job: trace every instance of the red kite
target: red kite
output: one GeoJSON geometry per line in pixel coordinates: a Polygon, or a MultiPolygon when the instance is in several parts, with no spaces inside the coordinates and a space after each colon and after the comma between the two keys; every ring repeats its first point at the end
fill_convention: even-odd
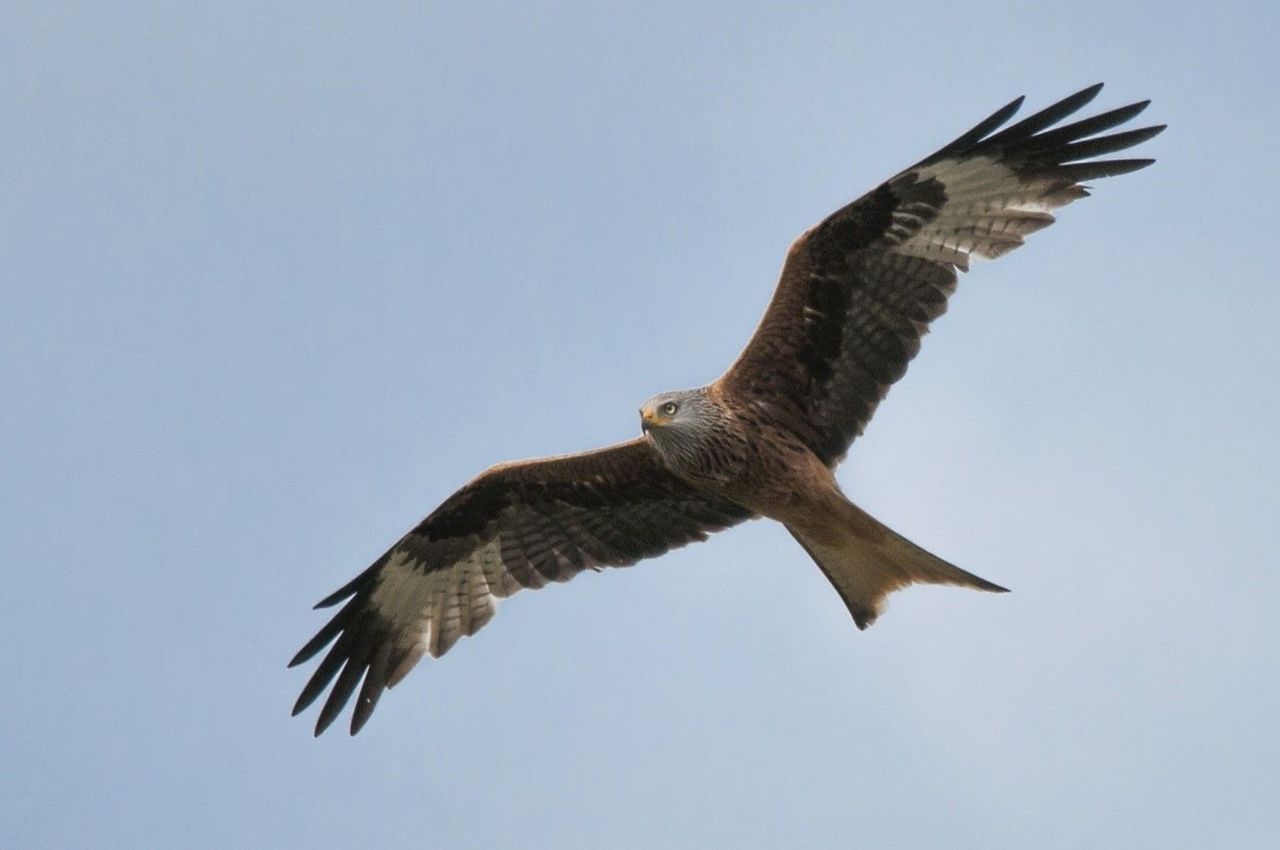
{"type": "Polygon", "coordinates": [[[437,657],[490,621],[496,600],[592,569],[632,565],[759,515],[781,522],[828,577],[861,630],[874,623],[886,594],[913,583],[951,584],[994,592],[1004,589],[927,553],[858,508],[843,495],[832,473],[893,383],[903,376],[931,322],[941,315],[971,257],[996,258],[1021,245],[1025,236],[1054,222],[1050,211],[1089,194],[1081,182],[1123,174],[1151,165],[1151,159],[1097,159],[1154,137],[1163,125],[1099,135],[1139,115],[1147,101],[1054,127],[1096,97],[1100,83],[1001,130],[1023,102],[1020,97],[952,142],[821,221],[791,244],[774,297],[746,348],[725,374],[709,386],[655,396],[640,407],[642,437],[590,452],[497,465],[462,487],[355,579],[316,606],[345,605],[290,661],[297,666],[333,643],[300,695],[293,714],[303,711],[332,683],[314,731],[323,733],[360,686],[351,722],[352,735],[364,725],[384,690],[397,684],[426,653],[437,657]]]}

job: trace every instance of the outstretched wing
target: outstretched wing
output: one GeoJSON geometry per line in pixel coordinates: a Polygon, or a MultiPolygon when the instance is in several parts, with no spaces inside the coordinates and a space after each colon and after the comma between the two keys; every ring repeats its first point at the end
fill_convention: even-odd
{"type": "Polygon", "coordinates": [[[1020,97],[953,142],[822,221],[792,244],[775,295],[749,345],[719,383],[729,395],[773,414],[792,428],[827,465],[838,462],[917,352],[930,323],[944,312],[957,283],[957,269],[967,270],[970,257],[996,258],[1021,245],[1025,236],[1054,222],[1049,211],[1089,194],[1080,182],[1127,173],[1149,165],[1153,159],[1094,159],[1140,143],[1162,131],[1163,125],[1098,136],[1134,117],[1148,105],[1143,101],[1053,129],[1054,125],[1091,101],[1102,87],[1099,83],[1000,131],[1021,105],[1020,97]]]}
{"type": "Polygon", "coordinates": [[[426,652],[437,658],[462,636],[474,634],[495,612],[494,600],[553,581],[565,581],[588,568],[628,565],[698,540],[750,517],[750,511],[734,503],[699,494],[665,469],[647,440],[639,439],[591,452],[501,465],[490,469],[460,489],[357,578],[316,605],[323,608],[347,600],[343,608],[292,658],[291,667],[305,662],[333,643],[294,705],[295,716],[310,705],[337,678],[316,723],[317,736],[332,723],[363,679],[350,726],[353,735],[365,724],[382,692],[398,683],[426,652]]]}

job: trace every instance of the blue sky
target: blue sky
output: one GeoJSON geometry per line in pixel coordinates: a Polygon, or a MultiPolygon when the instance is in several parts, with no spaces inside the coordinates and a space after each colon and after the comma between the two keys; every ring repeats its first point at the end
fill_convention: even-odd
{"type": "Polygon", "coordinates": [[[131,4],[125,9],[8,2],[0,12],[0,564],[4,564],[0,721],[0,842],[8,846],[893,847],[1280,846],[1277,515],[1280,296],[1271,256],[1280,187],[1274,162],[1276,13],[1270,4],[778,4],[131,4]],[[663,559],[511,598],[491,625],[390,692],[361,736],[311,738],[311,720],[287,716],[306,674],[284,664],[325,619],[309,606],[353,575],[462,482],[495,461],[597,446],[636,434],[636,405],[654,392],[709,382],[734,358],[764,307],[788,241],[812,223],[1023,92],[1037,106],[1103,79],[1098,109],[1152,97],[1146,117],[1171,129],[1145,146],[1156,167],[1108,182],[1011,257],[976,267],[840,473],[844,488],[872,514],[943,557],[1013,589],[1001,597],[933,587],[898,593],[874,629],[857,633],[835,593],[781,527],[759,521],[663,559]]]}

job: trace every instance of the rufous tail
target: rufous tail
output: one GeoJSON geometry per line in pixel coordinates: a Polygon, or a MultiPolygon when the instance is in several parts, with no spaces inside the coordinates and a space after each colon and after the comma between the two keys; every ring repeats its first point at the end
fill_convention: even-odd
{"type": "Polygon", "coordinates": [[[841,516],[826,517],[820,526],[801,528],[788,525],[788,529],[822,570],[843,599],[859,629],[865,629],[875,622],[889,593],[913,583],[948,584],[992,592],[1008,592],[1004,588],[944,561],[921,548],[882,524],[852,503],[842,498],[841,516]]]}

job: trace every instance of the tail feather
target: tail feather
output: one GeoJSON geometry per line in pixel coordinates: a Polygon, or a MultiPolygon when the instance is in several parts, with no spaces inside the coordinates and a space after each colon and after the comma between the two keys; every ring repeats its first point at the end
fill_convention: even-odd
{"type": "Polygon", "coordinates": [[[790,532],[822,570],[845,602],[859,629],[865,629],[875,622],[889,593],[913,583],[948,584],[992,592],[1008,592],[1007,589],[959,568],[931,554],[882,524],[852,503],[844,501],[844,513],[819,530],[787,526],[790,532]]]}

